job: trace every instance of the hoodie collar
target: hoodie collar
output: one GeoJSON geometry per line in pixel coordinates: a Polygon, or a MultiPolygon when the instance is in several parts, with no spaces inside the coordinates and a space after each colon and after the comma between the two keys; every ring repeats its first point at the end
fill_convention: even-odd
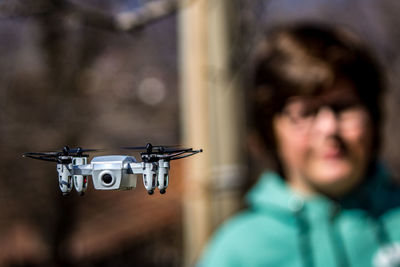
{"type": "Polygon", "coordinates": [[[288,213],[298,212],[306,207],[310,210],[317,216],[332,214],[336,213],[340,207],[347,208],[364,208],[375,212],[381,208],[384,204],[379,202],[381,198],[370,196],[379,195],[385,190],[385,185],[388,184],[389,176],[385,169],[378,163],[376,170],[372,176],[367,178],[363,184],[345,197],[339,201],[335,201],[323,195],[315,195],[308,197],[303,196],[289,187],[283,179],[278,174],[271,172],[264,172],[252,190],[247,194],[246,199],[250,206],[258,210],[278,211],[288,213]]]}

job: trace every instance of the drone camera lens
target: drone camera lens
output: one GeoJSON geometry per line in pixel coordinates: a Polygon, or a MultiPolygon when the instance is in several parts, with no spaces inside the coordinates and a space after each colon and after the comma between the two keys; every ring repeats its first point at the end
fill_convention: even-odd
{"type": "Polygon", "coordinates": [[[102,178],[103,183],[108,184],[112,183],[113,179],[111,175],[107,173],[103,175],[102,178]]]}

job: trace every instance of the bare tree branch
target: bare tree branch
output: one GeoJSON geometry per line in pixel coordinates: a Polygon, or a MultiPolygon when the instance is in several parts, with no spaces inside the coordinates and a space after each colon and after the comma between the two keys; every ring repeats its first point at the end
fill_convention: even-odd
{"type": "Polygon", "coordinates": [[[54,6],[49,1],[45,0],[32,1],[14,0],[5,0],[0,2],[0,19],[9,19],[18,18],[29,17],[46,14],[54,11],[54,6]]]}
{"type": "Polygon", "coordinates": [[[177,12],[180,0],[163,0],[153,1],[146,4],[141,8],[133,11],[123,12],[115,14],[105,12],[95,8],[67,0],[53,0],[51,1],[39,1],[31,3],[22,1],[7,1],[0,3],[0,18],[5,19],[21,18],[47,15],[51,13],[61,13],[70,14],[78,18],[83,25],[90,27],[98,28],[104,30],[129,32],[160,20],[177,12]]]}
{"type": "Polygon", "coordinates": [[[161,1],[157,1],[151,2],[147,4],[142,8],[136,12],[124,12],[116,15],[116,24],[118,29],[125,31],[129,31],[133,30],[138,27],[141,27],[145,25],[156,21],[170,15],[174,13],[178,10],[179,4],[179,0],[165,0],[161,1]]]}

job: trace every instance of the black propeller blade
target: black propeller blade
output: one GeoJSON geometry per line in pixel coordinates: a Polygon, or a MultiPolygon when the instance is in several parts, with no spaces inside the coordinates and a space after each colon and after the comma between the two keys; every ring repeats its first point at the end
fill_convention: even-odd
{"type": "Polygon", "coordinates": [[[26,152],[28,153],[24,153],[23,156],[38,156],[55,157],[60,156],[60,152],[26,152]]]}
{"type": "Polygon", "coordinates": [[[87,157],[89,156],[82,153],[86,152],[90,152],[101,151],[98,149],[82,149],[81,147],[75,148],[70,149],[67,145],[60,151],[38,152],[28,152],[23,154],[22,156],[40,160],[55,162],[61,163],[63,164],[67,164],[71,162],[71,159],[68,157],[87,157]]]}
{"type": "Polygon", "coordinates": [[[71,154],[82,155],[82,153],[86,152],[90,152],[103,151],[99,149],[83,149],[80,147],[76,148],[70,149],[68,151],[69,156],[71,154]]]}
{"type": "Polygon", "coordinates": [[[157,155],[168,154],[186,151],[190,151],[193,149],[189,148],[181,148],[174,146],[154,146],[150,143],[149,143],[145,146],[123,147],[126,149],[138,151],[142,154],[146,154],[148,155],[152,154],[157,155]]]}
{"type": "Polygon", "coordinates": [[[184,151],[180,151],[166,156],[161,158],[164,158],[168,160],[175,160],[184,158],[200,153],[204,151],[202,149],[198,150],[188,149],[184,151]]]}
{"type": "Polygon", "coordinates": [[[49,157],[39,156],[30,155],[26,153],[22,155],[24,156],[22,157],[27,157],[31,158],[36,159],[47,161],[55,162],[59,162],[58,159],[49,157]]]}

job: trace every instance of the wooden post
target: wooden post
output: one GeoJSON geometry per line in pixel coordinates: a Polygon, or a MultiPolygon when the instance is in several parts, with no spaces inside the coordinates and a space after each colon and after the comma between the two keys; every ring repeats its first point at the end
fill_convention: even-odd
{"type": "Polygon", "coordinates": [[[184,244],[184,266],[192,266],[196,260],[211,231],[209,217],[210,219],[210,196],[207,189],[210,178],[210,153],[212,153],[209,144],[209,115],[208,69],[208,51],[207,22],[207,0],[200,0],[192,1],[188,4],[183,0],[180,12],[179,32],[180,56],[180,85],[183,143],[191,147],[199,148],[203,148],[204,152],[196,157],[185,159],[184,170],[185,184],[183,202],[184,244]]]}
{"type": "Polygon", "coordinates": [[[185,161],[184,175],[185,179],[184,210],[184,266],[192,266],[197,260],[213,230],[221,221],[238,209],[240,201],[239,196],[241,182],[244,177],[244,171],[242,155],[244,125],[243,114],[244,109],[243,100],[239,84],[240,76],[234,74],[231,68],[232,47],[230,26],[233,18],[232,14],[231,1],[227,0],[212,1],[204,0],[196,0],[187,5],[182,2],[179,19],[180,68],[180,76],[182,127],[184,144],[196,148],[200,147],[204,149],[204,153],[185,161]]]}

